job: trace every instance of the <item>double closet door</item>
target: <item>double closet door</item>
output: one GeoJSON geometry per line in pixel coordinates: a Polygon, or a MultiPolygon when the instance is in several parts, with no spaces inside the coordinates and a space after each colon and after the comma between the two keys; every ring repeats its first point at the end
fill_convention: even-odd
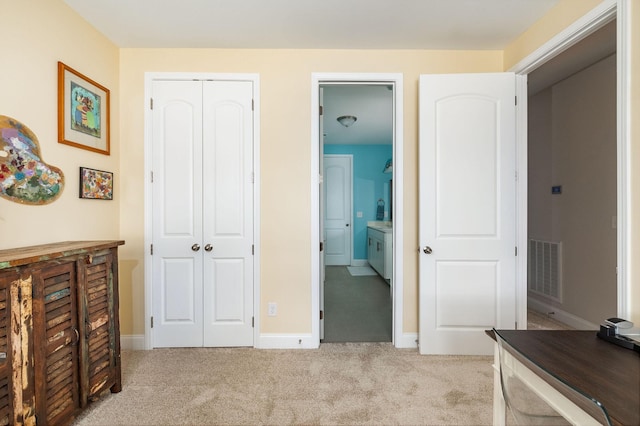
{"type": "Polygon", "coordinates": [[[154,347],[188,347],[253,346],[253,194],[253,81],[154,80],[152,84],[152,222],[153,236],[152,255],[153,307],[152,330],[154,347]]]}

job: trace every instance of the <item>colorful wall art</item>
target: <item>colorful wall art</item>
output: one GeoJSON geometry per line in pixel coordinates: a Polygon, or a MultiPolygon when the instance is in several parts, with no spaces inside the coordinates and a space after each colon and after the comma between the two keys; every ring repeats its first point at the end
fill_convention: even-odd
{"type": "Polygon", "coordinates": [[[111,200],[113,199],[113,173],[84,167],[80,167],[80,192],[79,194],[80,198],[94,199],[111,200]]]}
{"type": "Polygon", "coordinates": [[[64,185],[64,174],[59,168],[48,165],[42,160],[38,140],[34,133],[26,126],[17,120],[0,114],[0,197],[19,203],[38,205],[51,203],[61,195],[64,185]]]}

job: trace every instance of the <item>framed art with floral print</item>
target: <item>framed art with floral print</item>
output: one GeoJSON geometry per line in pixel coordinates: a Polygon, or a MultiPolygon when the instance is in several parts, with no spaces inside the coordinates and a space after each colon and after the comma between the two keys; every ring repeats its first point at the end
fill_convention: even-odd
{"type": "Polygon", "coordinates": [[[110,93],[108,89],[62,63],[58,61],[58,142],[64,144],[103,154],[110,155],[110,93]]]}
{"type": "Polygon", "coordinates": [[[113,200],[113,172],[102,171],[84,167],[80,167],[80,186],[79,197],[82,198],[88,199],[113,200]]]}

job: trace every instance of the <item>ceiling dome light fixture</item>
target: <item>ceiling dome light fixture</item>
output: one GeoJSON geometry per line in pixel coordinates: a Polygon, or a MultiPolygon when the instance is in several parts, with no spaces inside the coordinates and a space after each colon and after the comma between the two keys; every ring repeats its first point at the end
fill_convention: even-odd
{"type": "Polygon", "coordinates": [[[338,122],[345,127],[349,127],[355,123],[357,119],[357,117],[350,115],[342,115],[344,116],[339,116],[337,119],[338,122]]]}

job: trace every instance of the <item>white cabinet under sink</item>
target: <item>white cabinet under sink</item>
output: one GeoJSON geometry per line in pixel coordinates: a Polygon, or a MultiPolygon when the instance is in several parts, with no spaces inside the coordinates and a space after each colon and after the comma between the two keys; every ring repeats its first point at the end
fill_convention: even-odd
{"type": "Polygon", "coordinates": [[[391,227],[375,227],[369,226],[367,230],[368,234],[367,242],[368,246],[368,261],[372,268],[378,272],[384,279],[390,280],[392,275],[392,236],[391,227]]]}

